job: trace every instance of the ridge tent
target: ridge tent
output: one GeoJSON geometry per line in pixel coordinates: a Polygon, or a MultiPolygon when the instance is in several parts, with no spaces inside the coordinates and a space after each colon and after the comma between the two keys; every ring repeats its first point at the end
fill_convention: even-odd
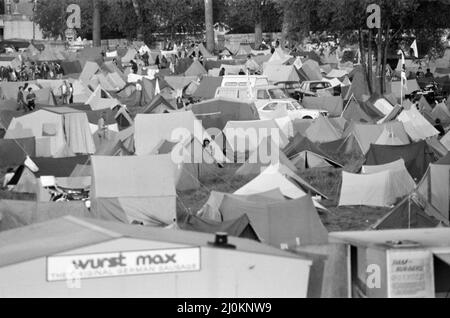
{"type": "Polygon", "coordinates": [[[74,103],[83,103],[83,104],[89,99],[92,94],[92,91],[88,88],[89,87],[80,80],[76,80],[72,83],[74,91],[73,96],[74,103]]]}
{"type": "Polygon", "coordinates": [[[130,224],[134,221],[142,222],[148,226],[162,226],[171,224],[176,218],[176,197],[174,165],[169,156],[150,156],[108,157],[94,156],[91,158],[92,164],[92,188],[91,192],[92,204],[91,210],[103,219],[130,224]]]}
{"type": "Polygon", "coordinates": [[[225,98],[217,98],[209,100],[198,103],[192,105],[191,110],[199,120],[201,120],[204,129],[215,128],[222,131],[226,126],[229,121],[249,121],[258,120],[259,116],[256,108],[253,103],[247,103],[225,98]]]}
{"type": "Polygon", "coordinates": [[[344,133],[344,137],[349,137],[347,136],[353,135],[356,139],[361,150],[365,154],[369,151],[371,144],[375,143],[379,138],[385,129],[386,129],[402,141],[403,144],[409,144],[409,139],[406,133],[402,123],[396,121],[378,125],[372,124],[352,123],[347,129],[344,133]]]}
{"type": "Polygon", "coordinates": [[[430,205],[425,203],[425,207],[419,202],[418,198],[413,195],[406,198],[401,202],[388,214],[377,222],[371,229],[378,230],[403,229],[434,228],[441,224],[440,220],[443,217],[430,205]]]}
{"type": "Polygon", "coordinates": [[[256,150],[250,154],[248,160],[236,171],[236,175],[252,175],[254,174],[259,175],[263,170],[272,165],[280,163],[280,164],[285,166],[294,172],[297,172],[297,169],[276,144],[272,142],[271,137],[264,139],[260,144],[256,150]]]}
{"type": "Polygon", "coordinates": [[[78,79],[86,85],[88,85],[92,77],[100,71],[100,68],[98,64],[94,62],[89,62],[88,60],[84,66],[82,71],[78,79]]]}
{"type": "Polygon", "coordinates": [[[101,86],[101,88],[107,91],[119,91],[119,89],[111,82],[109,80],[103,73],[98,73],[93,76],[89,82],[89,86],[94,87],[101,86]]]}
{"type": "Polygon", "coordinates": [[[203,66],[199,61],[195,60],[189,67],[185,72],[184,75],[187,77],[199,76],[203,75],[207,75],[208,73],[203,66]]]}
{"type": "MultiPolygon", "coordinates": [[[[211,138],[191,111],[186,112],[175,112],[168,114],[149,114],[151,115],[138,114],[135,119],[135,139],[136,155],[140,156],[149,155],[158,149],[164,141],[175,142],[185,144],[192,141],[193,138],[202,145],[205,139],[211,140],[211,138]]],[[[222,162],[226,161],[221,149],[214,141],[211,144],[214,150],[214,159],[218,162],[222,162]]],[[[203,152],[201,148],[202,154],[203,157],[203,152]]]]}
{"type": "Polygon", "coordinates": [[[249,201],[228,196],[225,196],[220,208],[224,221],[229,221],[247,215],[258,236],[266,244],[280,248],[284,245],[288,245],[294,242],[301,246],[326,244],[328,241],[328,232],[321,221],[310,196],[305,196],[295,200],[278,201],[271,203],[265,203],[249,201]]]}
{"type": "Polygon", "coordinates": [[[338,140],[343,137],[338,131],[331,123],[328,118],[321,116],[319,118],[315,119],[309,128],[305,132],[306,137],[313,142],[329,142],[338,140]]]}
{"type": "Polygon", "coordinates": [[[243,215],[237,219],[224,222],[216,222],[211,220],[203,219],[199,217],[192,215],[186,215],[183,221],[179,220],[177,224],[180,229],[187,231],[200,232],[205,233],[209,233],[214,234],[219,232],[223,233],[223,232],[227,233],[230,237],[237,237],[260,241],[254,229],[253,228],[247,215],[243,215]]]}
{"type": "Polygon", "coordinates": [[[202,219],[211,220],[217,222],[223,222],[223,217],[219,209],[225,197],[226,196],[240,198],[244,198],[249,201],[262,202],[268,203],[278,201],[283,201],[287,200],[280,191],[279,189],[275,189],[270,191],[254,195],[244,196],[214,191],[212,190],[208,200],[202,208],[198,211],[196,215],[202,219]]]}
{"type": "Polygon", "coordinates": [[[341,115],[344,118],[349,122],[353,121],[357,122],[374,123],[374,121],[371,116],[366,113],[361,107],[356,99],[353,94],[352,96],[345,107],[341,115]]]}
{"type": "Polygon", "coordinates": [[[316,62],[312,60],[308,60],[303,63],[303,65],[301,69],[303,73],[307,76],[308,80],[312,80],[310,81],[317,80],[321,81],[323,77],[321,73],[319,64],[316,62]]]}
{"type": "Polygon", "coordinates": [[[291,161],[299,172],[303,172],[308,169],[317,168],[343,168],[343,166],[330,159],[327,158],[310,151],[306,150],[299,153],[291,158],[291,161]]]}
{"type": "Polygon", "coordinates": [[[449,152],[450,150],[450,132],[448,132],[440,141],[449,152]]]}
{"type": "Polygon", "coordinates": [[[348,96],[354,95],[355,98],[359,101],[364,101],[364,95],[368,96],[370,95],[367,81],[365,76],[362,70],[358,68],[354,70],[351,86],[348,92],[348,96]]]}
{"type": "Polygon", "coordinates": [[[308,109],[316,109],[328,111],[330,117],[336,117],[341,115],[343,111],[343,99],[339,96],[324,96],[322,97],[304,97],[302,101],[303,106],[308,109]]]}
{"type": "Polygon", "coordinates": [[[439,135],[439,133],[420,113],[414,105],[408,110],[404,109],[398,117],[398,120],[403,123],[406,131],[411,139],[416,142],[422,140],[433,137],[439,135]]]}
{"type": "Polygon", "coordinates": [[[406,143],[396,136],[395,132],[391,130],[392,131],[389,130],[385,127],[382,133],[375,143],[373,144],[380,145],[388,145],[393,146],[406,145],[410,143],[406,143]]]}
{"type": "Polygon", "coordinates": [[[280,147],[285,147],[288,143],[288,138],[279,128],[274,120],[256,120],[252,121],[228,121],[223,131],[231,151],[238,154],[238,156],[246,152],[253,152],[258,148],[260,141],[270,136],[275,144],[280,147]]]}
{"type": "Polygon", "coordinates": [[[341,70],[333,69],[326,75],[326,77],[331,78],[343,78],[347,76],[348,74],[349,73],[345,70],[341,70]]]}
{"type": "Polygon", "coordinates": [[[290,55],[280,48],[277,48],[272,55],[268,62],[268,64],[284,64],[289,61],[292,57],[291,55],[290,55]]]}
{"type": "Polygon", "coordinates": [[[450,212],[449,214],[450,206],[449,202],[450,194],[450,154],[447,155],[435,163],[429,165],[427,172],[419,184],[418,188],[418,192],[423,196],[425,200],[440,212],[441,214],[447,222],[450,218],[450,212]]]}
{"type": "Polygon", "coordinates": [[[131,62],[131,60],[134,60],[138,54],[137,50],[133,48],[128,48],[128,49],[125,55],[121,58],[121,62],[125,64],[127,64],[131,62]]]}
{"type": "Polygon", "coordinates": [[[167,76],[163,79],[175,90],[179,90],[182,91],[193,81],[197,81],[198,77],[196,76],[192,76],[188,77],[184,76],[167,76]]]}
{"type": "Polygon", "coordinates": [[[66,144],[64,129],[64,116],[45,110],[39,110],[20,117],[13,118],[4,137],[6,139],[36,138],[36,155],[40,157],[56,157],[65,156],[66,144]]]}
{"type": "Polygon", "coordinates": [[[447,125],[450,124],[450,112],[446,105],[443,103],[439,103],[441,104],[436,105],[431,113],[433,120],[439,119],[443,125],[447,125]]]}
{"type": "Polygon", "coordinates": [[[393,165],[388,165],[380,167],[365,167],[363,171],[367,173],[361,175],[353,174],[343,171],[343,175],[340,200],[339,201],[339,206],[361,206],[388,207],[394,204],[400,199],[410,194],[415,189],[415,182],[407,171],[403,163],[403,167],[397,167],[393,165]]]}
{"type": "Polygon", "coordinates": [[[92,216],[86,207],[84,202],[79,201],[63,202],[42,202],[24,201],[2,200],[0,202],[0,232],[22,227],[70,215],[71,216],[88,218],[92,216]]]}
{"type": "Polygon", "coordinates": [[[399,159],[404,159],[407,168],[412,177],[416,180],[421,180],[425,174],[429,164],[435,161],[435,157],[433,153],[430,149],[426,141],[420,141],[420,142],[402,146],[395,146],[371,145],[366,157],[366,165],[380,165],[395,161],[399,159]]]}
{"type": "Polygon", "coordinates": [[[36,142],[34,136],[29,138],[17,139],[0,139],[0,167],[18,166],[23,163],[27,156],[32,157],[36,156],[35,144],[36,142]]]}
{"type": "Polygon", "coordinates": [[[203,99],[214,99],[217,88],[221,87],[223,79],[222,77],[218,77],[204,76],[200,82],[200,84],[196,90],[192,95],[193,97],[203,99]]]}
{"type": "Polygon", "coordinates": [[[273,83],[282,82],[299,82],[300,78],[294,66],[271,64],[265,64],[263,75],[267,77],[269,81],[273,83]]]}
{"type": "Polygon", "coordinates": [[[111,95],[101,88],[100,84],[91,95],[85,103],[85,105],[89,105],[92,109],[92,110],[96,110],[111,109],[121,104],[120,103],[117,99],[112,98],[111,95]],[[106,98],[104,97],[102,96],[106,96],[106,98]]]}
{"type": "Polygon", "coordinates": [[[373,105],[385,116],[386,116],[390,115],[394,108],[394,107],[387,99],[383,98],[380,98],[373,102],[373,105]]]}
{"type": "Polygon", "coordinates": [[[121,77],[119,73],[115,72],[111,73],[108,73],[106,77],[110,84],[111,83],[115,89],[113,89],[119,91],[122,90],[126,85],[126,84],[125,80],[121,77]]]}
{"type": "MultiPolygon", "coordinates": [[[[278,188],[284,196],[291,199],[297,199],[306,195],[302,188],[315,195],[319,195],[327,200],[327,197],[301,178],[288,168],[280,164],[270,166],[260,173],[259,176],[254,179],[235,192],[236,195],[253,195],[271,191],[278,188]]],[[[324,209],[321,205],[316,202],[314,204],[320,208],[324,209]]]]}
{"type": "Polygon", "coordinates": [[[144,114],[159,114],[167,112],[176,110],[165,98],[158,94],[152,101],[142,112],[144,114]]]}

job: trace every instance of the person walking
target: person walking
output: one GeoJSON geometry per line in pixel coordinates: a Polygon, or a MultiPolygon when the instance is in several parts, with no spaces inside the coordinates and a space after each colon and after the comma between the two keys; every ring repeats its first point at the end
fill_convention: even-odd
{"type": "Polygon", "coordinates": [[[17,110],[19,111],[23,110],[26,111],[27,109],[25,101],[24,92],[24,87],[22,86],[20,86],[19,89],[17,96],[17,101],[16,101],[19,106],[18,106],[17,110]]]}
{"type": "Polygon", "coordinates": [[[36,98],[36,94],[34,93],[32,88],[30,87],[28,90],[28,94],[26,98],[27,104],[29,110],[32,111],[34,110],[36,106],[35,102],[36,98]]]}
{"type": "Polygon", "coordinates": [[[61,95],[63,100],[63,104],[68,104],[69,96],[69,87],[67,83],[67,81],[63,81],[63,84],[61,86],[61,95]]]}

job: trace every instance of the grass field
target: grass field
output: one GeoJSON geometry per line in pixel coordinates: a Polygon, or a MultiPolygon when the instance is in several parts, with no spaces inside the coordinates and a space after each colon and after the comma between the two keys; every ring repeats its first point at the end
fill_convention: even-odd
{"type": "MultiPolygon", "coordinates": [[[[390,209],[385,209],[365,207],[344,207],[336,208],[340,194],[340,188],[342,176],[342,170],[332,169],[311,169],[304,173],[300,174],[305,180],[328,196],[329,200],[321,202],[324,206],[328,208],[330,212],[320,212],[319,214],[326,228],[331,232],[338,231],[365,230],[375,223],[382,217],[388,213],[390,209]]],[[[230,165],[223,169],[215,168],[211,170],[207,177],[201,178],[202,188],[196,191],[179,192],[177,205],[178,209],[178,213],[188,212],[193,213],[197,212],[207,201],[209,197],[210,191],[214,191],[232,193],[253,179],[255,176],[244,177],[235,175],[238,166],[230,165]]]]}

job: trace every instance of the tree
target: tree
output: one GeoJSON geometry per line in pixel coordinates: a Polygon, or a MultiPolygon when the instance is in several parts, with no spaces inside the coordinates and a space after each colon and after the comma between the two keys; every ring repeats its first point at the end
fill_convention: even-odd
{"type": "Polygon", "coordinates": [[[213,8],[213,0],[205,0],[205,17],[206,37],[207,49],[211,52],[213,52],[215,47],[214,30],[213,8]]]}
{"type": "Polygon", "coordinates": [[[94,47],[101,47],[101,13],[100,0],[92,0],[93,4],[93,43],[94,47]]]}
{"type": "Polygon", "coordinates": [[[138,23],[137,35],[137,39],[139,40],[143,40],[144,36],[143,28],[143,24],[141,15],[140,10],[140,5],[138,0],[132,0],[133,7],[135,12],[138,23]]]}

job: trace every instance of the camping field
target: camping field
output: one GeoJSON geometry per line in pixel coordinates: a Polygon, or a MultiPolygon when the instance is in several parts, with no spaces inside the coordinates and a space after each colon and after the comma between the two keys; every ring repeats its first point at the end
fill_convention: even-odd
{"type": "MultiPolygon", "coordinates": [[[[340,231],[365,230],[374,224],[381,218],[388,213],[389,209],[385,209],[365,207],[347,207],[337,208],[340,191],[341,175],[341,170],[331,169],[312,169],[305,173],[299,175],[313,186],[324,192],[325,195],[329,196],[329,200],[320,202],[330,211],[318,213],[329,232],[340,231]]],[[[178,213],[188,212],[193,214],[200,209],[208,200],[210,191],[214,191],[230,193],[234,192],[257,176],[244,177],[235,175],[238,166],[230,165],[223,169],[215,168],[209,172],[207,177],[201,178],[202,188],[195,191],[179,192],[177,205],[178,213]]]]}
{"type": "MultiPolygon", "coordinates": [[[[326,228],[331,232],[338,231],[365,230],[374,224],[382,217],[388,213],[388,209],[373,208],[367,207],[336,207],[338,202],[340,192],[341,170],[333,169],[312,169],[307,172],[299,175],[313,186],[324,192],[325,195],[329,196],[329,200],[320,202],[329,209],[329,212],[320,211],[319,214],[326,228]]],[[[178,213],[196,213],[207,201],[209,197],[210,191],[214,191],[232,193],[237,190],[257,176],[252,176],[244,177],[234,175],[239,165],[228,165],[222,169],[217,167],[213,168],[209,168],[207,176],[201,178],[201,188],[195,191],[178,192],[177,209],[178,213]]],[[[0,191],[0,198],[5,199],[20,199],[5,191],[0,191]]],[[[5,168],[0,171],[0,179],[2,179],[5,172],[5,168]]],[[[28,197],[21,195],[22,200],[28,197]]],[[[30,195],[29,199],[33,199],[30,195]]]]}

